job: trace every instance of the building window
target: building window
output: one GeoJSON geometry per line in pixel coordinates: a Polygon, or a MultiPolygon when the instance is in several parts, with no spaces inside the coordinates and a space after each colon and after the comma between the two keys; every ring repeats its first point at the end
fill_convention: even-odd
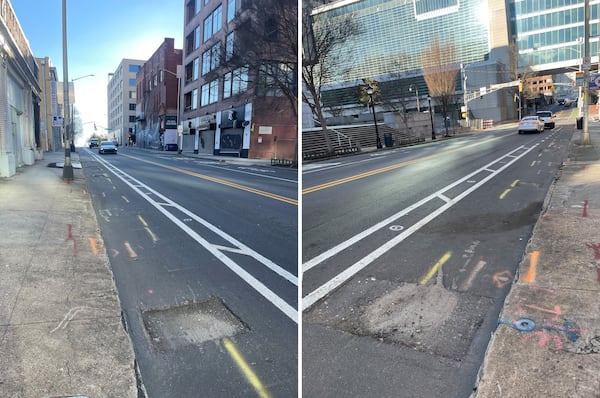
{"type": "Polygon", "coordinates": [[[194,89],[192,92],[192,99],[191,106],[193,110],[197,109],[198,107],[198,89],[194,89]]]}
{"type": "Polygon", "coordinates": [[[135,123],[136,121],[136,116],[134,116],[130,115],[129,118],[129,122],[131,123],[135,123]]]}
{"type": "Polygon", "coordinates": [[[129,72],[134,73],[136,73],[140,71],[141,67],[140,65],[129,65],[129,72]]]}
{"type": "Polygon", "coordinates": [[[216,79],[206,84],[201,87],[201,102],[200,106],[205,106],[214,103],[218,101],[218,79],[216,79]]]}
{"type": "Polygon", "coordinates": [[[295,67],[284,63],[268,63],[260,66],[257,90],[258,95],[271,96],[280,96],[284,95],[284,87],[295,92],[296,82],[296,71],[295,67]]]}
{"type": "Polygon", "coordinates": [[[229,98],[234,95],[247,91],[248,87],[248,67],[242,67],[234,70],[224,75],[224,83],[223,98],[229,98]]]}
{"type": "Polygon", "coordinates": [[[134,78],[130,78],[129,81],[129,86],[131,87],[135,87],[136,85],[136,79],[134,78]]]}
{"type": "Polygon", "coordinates": [[[187,20],[190,21],[195,15],[199,13],[202,7],[202,1],[204,0],[190,0],[187,4],[187,20]]]}
{"type": "Polygon", "coordinates": [[[220,43],[216,44],[202,54],[202,76],[209,72],[215,69],[219,66],[220,62],[220,43]]]}
{"type": "Polygon", "coordinates": [[[136,109],[136,104],[132,103],[130,103],[129,106],[129,110],[131,111],[135,111],[136,109]]]}
{"type": "Polygon", "coordinates": [[[222,7],[220,4],[209,16],[205,18],[203,25],[204,29],[204,42],[211,38],[214,34],[220,30],[222,26],[222,7]]]}
{"type": "Polygon", "coordinates": [[[137,98],[136,93],[136,91],[129,91],[129,99],[135,99],[137,98]]]}
{"type": "Polygon", "coordinates": [[[200,38],[200,34],[201,30],[199,24],[194,30],[194,50],[198,48],[201,42],[200,38]]]}
{"type": "Polygon", "coordinates": [[[233,31],[228,34],[227,33],[225,44],[226,60],[228,61],[233,57],[234,53],[234,44],[235,36],[233,31]]]}
{"type": "Polygon", "coordinates": [[[228,0],[227,13],[227,21],[228,23],[232,21],[233,20],[235,16],[236,0],[228,0]]]}

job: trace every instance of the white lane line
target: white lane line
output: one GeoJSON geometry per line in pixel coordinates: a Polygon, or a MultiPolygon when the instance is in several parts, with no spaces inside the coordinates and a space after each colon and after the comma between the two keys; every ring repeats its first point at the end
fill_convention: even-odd
{"type": "MultiPolygon", "coordinates": [[[[489,167],[505,157],[502,156],[479,169],[462,178],[415,203],[352,237],[317,256],[303,263],[302,271],[306,272],[326,260],[351,246],[382,228],[429,202],[439,197],[445,192],[466,181],[468,181],[474,176],[483,171],[494,173],[498,171],[489,169],[489,167]]],[[[524,148],[522,146],[508,153],[511,154],[524,148]]],[[[479,186],[480,181],[472,186],[479,186]]]]}
{"type": "Polygon", "coordinates": [[[297,286],[298,282],[295,276],[240,242],[220,229],[204,220],[195,214],[124,172],[115,166],[91,153],[94,158],[101,163],[112,173],[146,200],[154,207],[208,251],[259,293],[273,304],[294,322],[298,323],[298,311],[266,286],[219,250],[217,246],[210,243],[178,218],[166,210],[161,204],[144,193],[137,186],[141,186],[148,190],[163,201],[190,217],[239,248],[241,252],[245,253],[297,286]]]}
{"type": "MultiPolygon", "coordinates": [[[[530,148],[521,146],[442,189],[409,207],[411,210],[437,197],[446,191],[486,169],[493,164],[516,152],[523,150],[523,152],[512,159],[501,167],[464,191],[428,215],[357,262],[303,298],[302,303],[302,310],[304,311],[348,280],[374,261],[447,210],[490,180],[538,146],[536,143],[530,148]]],[[[310,269],[343,250],[398,218],[407,213],[405,209],[370,228],[360,233],[309,261],[310,269]]]]}

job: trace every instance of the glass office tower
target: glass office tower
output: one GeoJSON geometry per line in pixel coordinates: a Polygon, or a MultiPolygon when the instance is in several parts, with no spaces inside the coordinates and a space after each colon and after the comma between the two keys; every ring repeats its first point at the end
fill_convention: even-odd
{"type": "Polygon", "coordinates": [[[358,1],[339,1],[319,8],[313,13],[314,29],[318,32],[321,21],[341,21],[350,14],[360,27],[361,33],[347,42],[345,46],[352,54],[352,63],[349,74],[334,76],[336,82],[353,81],[365,78],[374,78],[391,73],[406,73],[421,70],[420,55],[430,44],[435,37],[442,43],[451,43],[455,46],[457,63],[471,63],[486,60],[490,52],[489,43],[487,0],[360,0],[358,1]]]}
{"type": "MultiPolygon", "coordinates": [[[[519,68],[530,68],[535,71],[550,71],[568,67],[577,68],[582,61],[583,56],[584,20],[584,0],[510,0],[509,5],[509,10],[511,30],[519,52],[519,68]]],[[[598,62],[598,12],[600,1],[590,1],[590,51],[592,64],[598,62]]]]}

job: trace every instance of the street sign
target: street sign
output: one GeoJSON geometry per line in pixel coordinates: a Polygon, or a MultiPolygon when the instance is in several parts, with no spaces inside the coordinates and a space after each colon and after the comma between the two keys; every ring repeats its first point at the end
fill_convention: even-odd
{"type": "Polygon", "coordinates": [[[584,73],[585,72],[579,72],[579,71],[575,73],[575,81],[576,85],[580,86],[583,85],[584,73]]]}
{"type": "Polygon", "coordinates": [[[600,90],[600,74],[595,74],[590,76],[589,89],[592,90],[600,90]]]}

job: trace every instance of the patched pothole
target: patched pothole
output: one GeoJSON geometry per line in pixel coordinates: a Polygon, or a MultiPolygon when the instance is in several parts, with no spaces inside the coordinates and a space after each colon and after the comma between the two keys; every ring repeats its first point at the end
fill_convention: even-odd
{"type": "Polygon", "coordinates": [[[413,346],[422,344],[438,332],[453,312],[457,304],[458,299],[455,293],[436,285],[423,286],[414,284],[404,284],[378,298],[365,306],[359,319],[359,328],[356,332],[367,335],[384,337],[389,340],[413,346]]]}
{"type": "Polygon", "coordinates": [[[147,310],[142,312],[143,323],[154,347],[160,350],[174,349],[181,346],[190,345],[196,345],[211,341],[233,336],[248,330],[247,326],[231,312],[221,300],[213,297],[205,301],[188,303],[179,306],[147,310]]]}

